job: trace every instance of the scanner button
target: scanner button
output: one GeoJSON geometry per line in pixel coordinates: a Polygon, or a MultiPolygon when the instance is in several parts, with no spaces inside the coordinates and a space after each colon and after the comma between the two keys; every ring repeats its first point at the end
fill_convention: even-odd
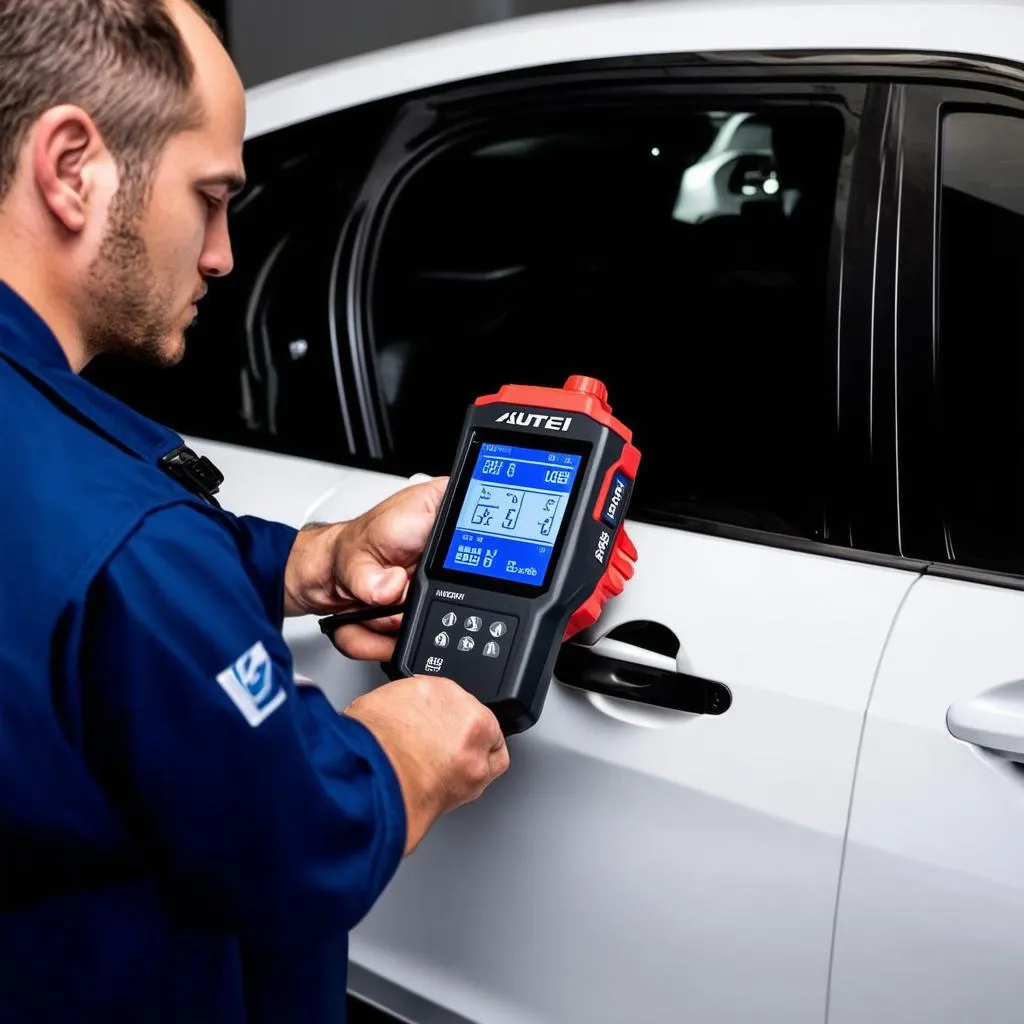
{"type": "MultiPolygon", "coordinates": [[[[468,617],[465,621],[464,625],[466,630],[472,632],[478,632],[482,627],[483,623],[481,617],[473,615],[468,617]]],[[[472,648],[466,648],[467,650],[472,648]]]]}
{"type": "Polygon", "coordinates": [[[490,641],[483,647],[483,656],[487,658],[498,658],[500,655],[500,647],[495,641],[490,641]]]}
{"type": "Polygon", "coordinates": [[[460,638],[458,645],[458,651],[467,652],[473,650],[475,646],[475,642],[472,637],[464,636],[460,638]]]}
{"type": "Polygon", "coordinates": [[[449,612],[443,616],[442,621],[443,626],[448,627],[453,627],[457,621],[457,615],[453,612],[449,612]]]}
{"type": "MultiPolygon", "coordinates": [[[[489,631],[490,635],[495,638],[501,638],[507,631],[507,627],[505,623],[501,621],[496,621],[490,624],[489,631]]],[[[489,644],[488,647],[493,646],[489,644]]]]}
{"type": "Polygon", "coordinates": [[[434,646],[443,648],[449,646],[449,636],[447,632],[443,631],[434,636],[434,646]]]}
{"type": "Polygon", "coordinates": [[[623,513],[628,505],[633,481],[621,471],[616,471],[612,477],[609,488],[604,500],[601,518],[605,525],[613,529],[618,526],[623,517],[623,513]]]}

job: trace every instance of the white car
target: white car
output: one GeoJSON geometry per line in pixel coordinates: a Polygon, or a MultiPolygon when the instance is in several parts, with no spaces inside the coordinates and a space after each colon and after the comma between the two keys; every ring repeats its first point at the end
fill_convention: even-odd
{"type": "MultiPolygon", "coordinates": [[[[443,819],[352,936],[351,990],[404,1021],[491,1024],[1003,1022],[1024,1020],[1024,90],[1024,5],[1010,3],[687,0],[600,6],[473,30],[321,68],[252,90],[247,158],[250,185],[233,210],[237,271],[213,289],[183,365],[163,375],[99,367],[98,380],[187,436],[225,472],[227,507],[297,524],[355,516],[420,473],[447,474],[466,405],[506,383],[559,385],[574,372],[601,378],[644,455],[628,527],[640,553],[636,577],[593,628],[564,650],[540,723],[511,742],[512,770],[477,803],[443,819]],[[665,707],[699,679],[728,687],[728,710],[701,715],[665,707]],[[627,678],[636,664],[655,670],[660,698],[587,691],[590,678],[627,678]]],[[[307,620],[287,626],[298,673],[317,681],[339,706],[385,678],[378,665],[346,662],[307,620]]]]}

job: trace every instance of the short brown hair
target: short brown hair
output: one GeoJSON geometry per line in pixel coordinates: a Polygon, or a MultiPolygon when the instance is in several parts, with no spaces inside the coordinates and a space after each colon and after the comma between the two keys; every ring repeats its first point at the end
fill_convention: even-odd
{"type": "Polygon", "coordinates": [[[138,185],[147,179],[159,153],[172,136],[199,123],[202,113],[192,91],[194,68],[190,55],[164,0],[0,0],[0,202],[6,197],[15,177],[18,158],[31,126],[51,107],[66,103],[79,106],[92,117],[125,178],[138,185]]]}

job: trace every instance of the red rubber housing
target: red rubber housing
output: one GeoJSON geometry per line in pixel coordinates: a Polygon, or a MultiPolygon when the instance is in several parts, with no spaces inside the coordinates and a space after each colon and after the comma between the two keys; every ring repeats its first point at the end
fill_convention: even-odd
{"type": "MultiPolygon", "coordinates": [[[[479,397],[474,405],[509,404],[584,415],[610,429],[625,442],[621,457],[608,469],[592,513],[594,519],[600,521],[614,474],[619,470],[634,482],[642,455],[632,443],[632,431],[612,414],[606,386],[597,378],[575,375],[568,378],[563,388],[555,388],[505,384],[496,394],[479,397]]],[[[596,623],[607,600],[621,594],[626,584],[634,575],[638,552],[622,524],[613,544],[606,569],[593,592],[571,616],[563,636],[563,642],[596,623]]]]}
{"type": "Polygon", "coordinates": [[[594,592],[572,615],[563,635],[563,643],[595,623],[599,618],[605,604],[611,598],[621,594],[627,581],[634,575],[638,553],[623,525],[620,529],[613,546],[608,566],[594,592]]]}
{"type": "Polygon", "coordinates": [[[554,388],[518,385],[505,385],[496,394],[479,397],[473,405],[480,406],[501,403],[514,404],[581,414],[609,428],[628,443],[632,440],[632,431],[612,415],[611,408],[607,401],[607,391],[604,384],[594,378],[578,376],[571,376],[563,388],[554,388]]]}

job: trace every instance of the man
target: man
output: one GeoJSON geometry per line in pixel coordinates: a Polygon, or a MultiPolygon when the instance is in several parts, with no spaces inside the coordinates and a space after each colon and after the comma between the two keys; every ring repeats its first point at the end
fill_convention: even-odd
{"type": "MultiPolygon", "coordinates": [[[[0,578],[0,1020],[6,1024],[336,1022],[344,1020],[347,936],[439,815],[477,797],[509,765],[504,740],[492,714],[451,681],[415,679],[386,684],[336,715],[317,688],[295,686],[281,618],[400,600],[436,515],[444,481],[408,488],[355,521],[301,531],[226,513],[172,475],[164,460],[182,441],[83,381],[77,374],[98,352],[120,352],[167,366],[178,361],[207,283],[233,267],[225,208],[243,180],[244,98],[241,83],[210,25],[190,0],[0,0],[0,433],[5,477],[0,498],[3,568],[0,578]]],[[[334,642],[353,658],[386,659],[393,648],[393,621],[339,630],[334,642]]]]}

